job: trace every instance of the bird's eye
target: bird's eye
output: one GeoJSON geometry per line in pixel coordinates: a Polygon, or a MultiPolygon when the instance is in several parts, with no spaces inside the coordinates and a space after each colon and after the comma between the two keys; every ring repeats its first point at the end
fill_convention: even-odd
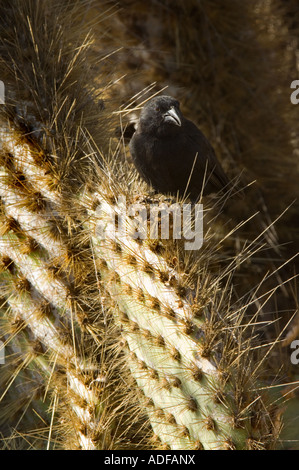
{"type": "Polygon", "coordinates": [[[160,111],[160,107],[158,106],[156,106],[155,109],[155,111],[159,112],[160,111]]]}

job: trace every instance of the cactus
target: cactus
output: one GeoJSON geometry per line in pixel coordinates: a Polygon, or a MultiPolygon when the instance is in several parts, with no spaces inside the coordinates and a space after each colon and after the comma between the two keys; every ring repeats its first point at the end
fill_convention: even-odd
{"type": "MultiPolygon", "coordinates": [[[[238,449],[271,447],[276,438],[271,417],[271,406],[265,404],[263,395],[254,390],[256,364],[252,363],[249,351],[252,340],[246,336],[242,322],[243,312],[233,315],[229,305],[218,292],[220,281],[210,278],[206,272],[199,276],[197,290],[185,287],[178,270],[170,267],[161,254],[156,252],[146,242],[142,245],[125,233],[116,237],[112,226],[116,214],[121,208],[116,205],[114,210],[99,196],[100,215],[95,232],[105,226],[105,238],[93,237],[94,254],[103,284],[119,307],[118,322],[122,325],[123,337],[127,346],[129,367],[142,393],[142,404],[146,407],[155,434],[164,448],[177,449],[238,449]]],[[[90,220],[94,223],[96,219],[95,214],[90,220]]]]}
{"type": "MultiPolygon", "coordinates": [[[[30,446],[37,448],[98,449],[271,449],[277,447],[281,434],[281,400],[271,391],[282,363],[270,374],[268,360],[284,333],[284,325],[273,342],[262,341],[261,334],[269,333],[275,317],[268,320],[258,317],[264,306],[276,293],[280,286],[267,283],[280,271],[278,267],[244,297],[235,295],[237,273],[262,266],[255,259],[268,243],[273,251],[272,222],[268,228],[262,216],[259,220],[261,233],[242,243],[237,230],[246,227],[246,220],[227,230],[222,224],[227,214],[217,214],[220,201],[206,200],[204,206],[205,241],[202,250],[185,252],[183,240],[137,239],[132,235],[135,228],[131,216],[125,218],[126,233],[114,229],[124,200],[131,204],[138,201],[147,206],[170,200],[149,194],[128,162],[124,163],[122,141],[116,142],[111,131],[113,122],[109,108],[110,82],[101,86],[109,109],[95,94],[94,70],[88,77],[84,68],[94,56],[94,44],[84,30],[77,43],[73,39],[85,9],[78,1],[67,12],[63,6],[57,12],[59,28],[53,28],[50,4],[41,0],[36,10],[30,2],[18,2],[18,8],[5,5],[3,18],[9,25],[17,15],[20,25],[18,35],[10,42],[4,31],[1,49],[8,95],[1,117],[0,181],[1,211],[0,253],[1,257],[1,337],[5,344],[6,364],[0,367],[0,391],[2,402],[9,404],[0,414],[0,429],[8,446],[14,447],[13,426],[24,436],[31,432],[30,446]],[[23,53],[20,47],[21,36],[31,60],[22,70],[16,59],[23,53]],[[54,53],[49,64],[41,60],[48,47],[54,53]],[[48,108],[44,109],[41,85],[45,91],[48,108]],[[23,85],[16,86],[16,75],[23,85]],[[38,72],[31,64],[38,64],[38,72]],[[230,258],[232,249],[237,252],[230,258]]],[[[91,16],[99,5],[90,1],[91,16]]],[[[26,445],[18,437],[18,447],[26,445]]],[[[103,77],[109,67],[103,64],[103,77]]]]}
{"type": "MultiPolygon", "coordinates": [[[[8,132],[2,139],[4,156],[10,156],[9,165],[13,164],[16,173],[10,174],[7,166],[2,168],[1,190],[3,197],[3,232],[0,248],[3,262],[7,267],[3,273],[4,292],[8,309],[12,311],[14,320],[19,319],[34,338],[35,361],[41,367],[46,377],[51,377],[51,362],[63,368],[69,396],[68,405],[72,413],[72,419],[78,418],[77,444],[84,449],[96,448],[95,442],[102,441],[97,433],[106,406],[105,399],[97,390],[101,375],[98,366],[79,346],[81,335],[85,333],[100,345],[104,331],[104,319],[98,314],[95,322],[91,310],[87,316],[80,302],[84,299],[93,300],[83,291],[86,282],[84,278],[83,289],[71,282],[71,278],[77,279],[79,265],[81,276],[92,269],[92,261],[98,270],[98,284],[107,305],[112,301],[115,320],[122,328],[122,339],[128,349],[127,362],[132,374],[144,396],[142,400],[155,434],[164,446],[174,449],[202,448],[207,449],[228,448],[237,449],[270,447],[276,438],[270,417],[270,408],[263,404],[263,396],[253,390],[255,364],[249,354],[250,340],[243,334],[242,313],[232,315],[230,307],[218,292],[220,282],[204,273],[199,277],[197,290],[188,286],[177,269],[169,266],[166,258],[159,253],[163,248],[125,238],[115,238],[111,229],[111,206],[103,196],[104,190],[98,195],[89,194],[87,188],[78,201],[86,211],[83,235],[78,225],[76,236],[83,246],[83,239],[94,232],[89,262],[81,251],[75,261],[67,253],[68,245],[52,238],[55,215],[59,209],[59,194],[48,185],[41,164],[37,165],[32,158],[33,151],[27,143],[18,144],[18,140],[8,132]],[[42,196],[53,204],[53,221],[49,209],[44,223],[40,212],[30,210],[39,188],[42,196]],[[37,180],[37,186],[27,199],[21,197],[29,183],[34,185],[37,180]],[[16,184],[15,174],[24,174],[21,190],[16,184]],[[96,233],[101,226],[105,227],[105,237],[98,239],[96,233]],[[94,209],[96,201],[101,209],[99,214],[94,209]],[[82,405],[88,402],[88,410],[82,405]],[[81,430],[84,423],[85,433],[81,430]]],[[[54,393],[58,393],[56,381],[48,379],[54,393]]],[[[198,259],[198,273],[202,262],[198,259]]],[[[89,296],[94,289],[88,289],[89,296]]]]}

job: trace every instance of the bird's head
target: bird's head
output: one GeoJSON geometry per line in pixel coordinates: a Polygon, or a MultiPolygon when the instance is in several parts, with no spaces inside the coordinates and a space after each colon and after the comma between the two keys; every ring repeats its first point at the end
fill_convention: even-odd
{"type": "Polygon", "coordinates": [[[142,132],[149,134],[156,134],[160,136],[165,135],[171,135],[176,132],[182,125],[183,117],[177,100],[169,96],[163,95],[153,98],[147,102],[143,108],[140,117],[138,127],[140,126],[142,132]]]}

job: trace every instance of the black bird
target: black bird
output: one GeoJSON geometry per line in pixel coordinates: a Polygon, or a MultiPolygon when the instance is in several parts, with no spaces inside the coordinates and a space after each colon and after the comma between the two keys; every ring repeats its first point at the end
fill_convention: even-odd
{"type": "Polygon", "coordinates": [[[133,161],[139,173],[147,183],[152,185],[156,191],[166,194],[170,193],[189,197],[195,203],[202,193],[205,195],[222,190],[229,187],[229,181],[220,164],[210,143],[196,125],[181,114],[179,102],[172,97],[164,95],[152,99],[146,103],[141,112],[137,128],[130,142],[130,150],[133,161]]]}

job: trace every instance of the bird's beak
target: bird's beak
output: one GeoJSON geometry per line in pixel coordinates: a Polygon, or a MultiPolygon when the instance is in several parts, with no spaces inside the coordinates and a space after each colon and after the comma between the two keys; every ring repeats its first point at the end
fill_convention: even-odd
{"type": "Polygon", "coordinates": [[[166,122],[170,122],[180,127],[181,125],[181,120],[177,112],[174,107],[171,107],[163,116],[163,120],[166,122]]]}

